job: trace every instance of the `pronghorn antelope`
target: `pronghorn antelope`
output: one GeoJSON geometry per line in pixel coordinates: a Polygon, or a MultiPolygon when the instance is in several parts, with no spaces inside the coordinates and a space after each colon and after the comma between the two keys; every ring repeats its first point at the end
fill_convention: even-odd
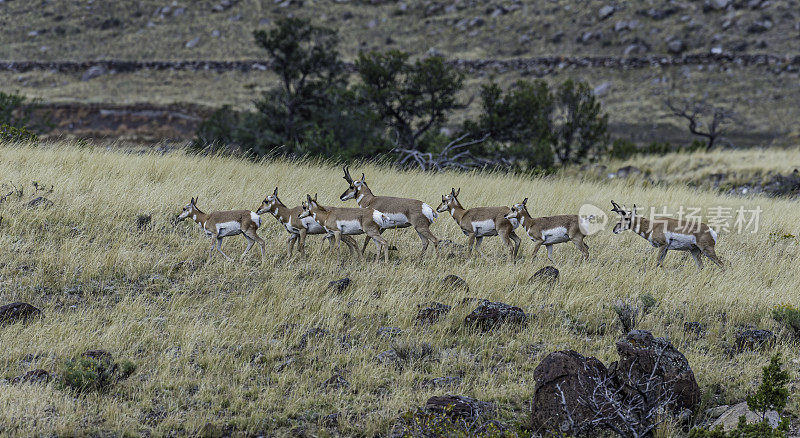
{"type": "MultiPolygon", "coordinates": [[[[324,228],[311,217],[300,219],[299,216],[303,210],[302,206],[297,206],[290,209],[278,198],[278,187],[276,187],[273,193],[265,198],[257,211],[258,216],[270,212],[276,219],[289,233],[289,237],[287,241],[288,251],[288,257],[292,256],[294,246],[297,244],[298,252],[304,257],[304,252],[306,236],[310,234],[313,235],[326,234],[326,238],[333,247],[333,235],[328,233],[324,228]]],[[[353,240],[348,236],[344,236],[348,239],[353,240]]]]}
{"type": "Polygon", "coordinates": [[[352,235],[365,234],[379,246],[379,252],[376,261],[380,260],[380,251],[383,250],[385,261],[388,262],[388,241],[381,236],[379,223],[391,223],[391,219],[379,211],[369,208],[349,208],[325,207],[318,204],[316,194],[313,199],[307,194],[307,203],[303,203],[303,212],[299,215],[300,219],[311,217],[321,225],[328,232],[333,234],[335,238],[335,248],[340,249],[340,241],[344,240],[350,249],[350,253],[357,252],[359,259],[363,258],[362,253],[358,251],[356,242],[352,238],[348,240],[344,238],[352,235]]]}
{"type": "Polygon", "coordinates": [[[443,195],[441,203],[437,210],[439,212],[449,211],[456,222],[468,238],[468,252],[472,253],[473,241],[475,245],[475,250],[479,253],[481,243],[484,237],[499,235],[508,248],[511,261],[515,260],[521,240],[513,230],[519,225],[517,219],[509,219],[505,216],[509,211],[509,207],[479,207],[466,210],[461,205],[457,198],[460,193],[460,187],[457,192],[453,187],[450,194],[443,195]]]}
{"type": "Polygon", "coordinates": [[[212,245],[208,255],[216,248],[226,259],[231,260],[221,249],[222,238],[242,234],[248,242],[247,247],[241,256],[242,260],[256,241],[259,245],[263,258],[265,254],[265,243],[256,233],[261,224],[261,218],[254,212],[247,210],[217,211],[206,214],[196,206],[197,199],[193,197],[188,205],[184,206],[177,220],[182,221],[190,216],[212,239],[212,245]]]}
{"type": "Polygon", "coordinates": [[[668,250],[689,251],[698,267],[702,269],[703,263],[700,257],[702,253],[720,266],[724,266],[723,261],[715,254],[715,246],[717,239],[717,233],[705,224],[698,221],[681,221],[670,218],[661,218],[652,221],[645,217],[637,215],[635,204],[632,210],[628,210],[620,206],[612,200],[612,211],[620,214],[620,219],[613,229],[613,233],[617,234],[629,229],[649,241],[652,245],[660,250],[658,255],[657,266],[661,266],[664,258],[668,250]]]}
{"type": "MultiPolygon", "coordinates": [[[[341,201],[355,199],[359,207],[373,209],[388,218],[388,221],[378,223],[381,232],[386,229],[393,228],[405,228],[413,226],[422,241],[422,248],[421,255],[424,255],[429,243],[433,243],[437,255],[439,241],[432,233],[429,227],[437,216],[436,212],[426,203],[413,199],[382,196],[375,196],[368,187],[363,172],[360,180],[353,180],[350,175],[348,167],[344,166],[344,178],[350,186],[340,197],[341,201]]],[[[362,252],[362,254],[371,238],[366,237],[362,252]]]]}
{"type": "Polygon", "coordinates": [[[510,220],[515,219],[519,221],[530,238],[535,244],[531,257],[536,255],[541,245],[546,245],[548,259],[553,263],[552,254],[554,244],[572,241],[578,249],[582,252],[584,261],[589,259],[588,245],[584,241],[585,235],[581,227],[581,218],[577,215],[562,215],[534,218],[529,213],[526,206],[528,197],[521,202],[511,207],[510,211],[505,217],[510,220]]]}

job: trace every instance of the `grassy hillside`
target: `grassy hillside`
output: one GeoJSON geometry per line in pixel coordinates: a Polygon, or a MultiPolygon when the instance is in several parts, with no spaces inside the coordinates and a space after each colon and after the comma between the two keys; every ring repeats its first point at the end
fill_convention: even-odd
{"type": "MultiPolygon", "coordinates": [[[[234,158],[188,156],[181,152],[133,154],[59,144],[36,147],[0,146],[0,173],[5,181],[29,187],[32,181],[54,187],[49,208],[28,209],[22,201],[8,200],[0,206],[1,226],[0,304],[24,300],[43,309],[45,316],[30,323],[9,325],[0,329],[0,378],[13,377],[36,367],[56,372],[65,360],[97,347],[138,364],[136,374],[105,392],[76,395],[53,384],[4,386],[0,392],[0,433],[35,435],[87,433],[192,435],[217,428],[272,435],[312,434],[373,435],[386,433],[400,413],[421,405],[433,394],[458,393],[497,403],[504,422],[524,422],[533,390],[533,370],[546,353],[567,348],[608,361],[616,358],[613,342],[621,333],[611,306],[616,299],[635,300],[644,293],[656,298],[656,307],[638,326],[670,339],[688,357],[709,406],[742,400],[757,384],[761,368],[774,351],[731,353],[736,326],[751,325],[774,330],[795,379],[798,374],[797,341],[768,316],[773,307],[800,301],[800,278],[797,274],[798,238],[772,238],[771,233],[800,235],[798,203],[779,199],[725,197],[680,186],[643,188],[633,182],[581,182],[571,177],[537,178],[500,174],[445,173],[432,175],[359,165],[375,193],[417,197],[433,205],[453,186],[460,187],[464,206],[507,205],[528,196],[530,211],[542,215],[576,212],[587,201],[608,210],[610,199],[642,206],[763,208],[757,234],[721,233],[717,253],[731,264],[725,271],[710,266],[699,272],[687,255],[670,252],[664,269],[655,269],[655,251],[639,236],[606,232],[588,238],[592,259],[581,263],[576,248],[558,244],[554,254],[562,278],[552,287],[527,281],[533,272],[547,264],[543,253],[530,257],[531,242],[524,240],[519,263],[508,263],[497,238],[484,243],[485,258],[467,259],[461,252],[419,260],[416,233],[403,231],[384,234],[398,247],[388,264],[360,263],[345,257],[342,263],[323,251],[319,238],[310,238],[307,260],[285,258],[285,233],[269,215],[259,233],[267,240],[268,255],[261,261],[255,252],[241,264],[206,257],[209,243],[192,223],[173,224],[173,219],[192,195],[203,209],[255,208],[277,184],[286,204],[295,204],[308,192],[318,192],[321,202],[336,205],[345,185],[337,167],[325,163],[249,162],[234,158]],[[485,298],[520,306],[534,318],[523,331],[501,329],[482,335],[465,328],[462,320],[475,306],[460,304],[465,297],[485,298]],[[455,307],[437,324],[425,328],[415,324],[417,305],[434,300],[455,307]],[[377,363],[376,355],[392,347],[419,356],[399,369],[377,363]],[[435,390],[421,385],[424,379],[461,375],[459,385],[435,390]],[[444,289],[440,278],[453,273],[467,280],[469,292],[444,289]],[[698,340],[683,331],[683,322],[706,323],[709,332],[698,340]],[[326,288],[329,281],[348,276],[353,284],[342,293],[326,288]],[[322,384],[336,373],[349,382],[349,388],[333,389],[322,384]],[[377,334],[381,326],[399,327],[401,333],[393,339],[377,334]],[[139,214],[152,214],[152,224],[139,231],[135,222],[139,214]],[[341,412],[339,427],[325,426],[324,416],[341,412]],[[326,330],[322,336],[307,335],[312,327],[326,330]]],[[[437,236],[461,242],[465,239],[446,213],[431,228],[437,236]]],[[[243,238],[226,238],[225,251],[236,256],[244,245],[243,238]]],[[[666,425],[661,435],[676,433],[666,425]]],[[[797,411],[796,395],[790,409],[797,411]]]]}
{"type": "Polygon", "coordinates": [[[0,59],[30,60],[155,59],[235,59],[262,56],[261,52],[251,43],[252,28],[265,26],[277,18],[288,14],[311,18],[321,24],[340,29],[345,53],[352,59],[360,50],[391,47],[421,54],[432,48],[457,58],[501,58],[541,55],[583,55],[668,54],[670,41],[680,39],[688,51],[706,53],[714,46],[730,52],[798,54],[798,0],[778,0],[755,2],[730,1],[731,6],[723,10],[705,7],[702,1],[682,2],[651,0],[635,2],[613,2],[605,0],[556,1],[510,0],[505,1],[447,0],[372,1],[368,0],[331,1],[327,0],[232,0],[173,1],[163,0],[128,0],[121,2],[30,2],[10,0],[0,6],[0,24],[7,31],[0,35],[0,59]],[[606,5],[615,8],[609,16],[600,12],[606,5]],[[233,6],[220,8],[226,2],[233,6]]]}

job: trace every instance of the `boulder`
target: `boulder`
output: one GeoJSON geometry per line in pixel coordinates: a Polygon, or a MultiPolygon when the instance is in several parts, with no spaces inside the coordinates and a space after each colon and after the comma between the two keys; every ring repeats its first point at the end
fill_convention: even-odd
{"type": "Polygon", "coordinates": [[[467,282],[461,278],[453,274],[449,274],[442,279],[442,284],[446,287],[453,290],[462,290],[468,293],[469,289],[467,282]]]}
{"type": "Polygon", "coordinates": [[[21,302],[18,302],[0,306],[0,323],[9,323],[19,321],[26,321],[30,319],[41,315],[42,313],[39,309],[27,303],[21,302]]]}
{"type": "Polygon", "coordinates": [[[637,167],[629,165],[630,166],[625,166],[618,169],[615,173],[615,177],[620,178],[624,178],[635,175],[639,175],[643,172],[637,167]]]}
{"type": "Polygon", "coordinates": [[[756,351],[769,348],[774,345],[776,338],[772,331],[766,330],[748,328],[738,329],[735,335],[735,346],[737,351],[756,351]]]}
{"type": "Polygon", "coordinates": [[[674,400],[669,407],[675,412],[687,409],[694,409],[700,399],[700,390],[687,359],[666,339],[654,337],[649,331],[633,330],[627,334],[625,338],[617,342],[616,347],[621,360],[609,365],[609,373],[613,375],[619,384],[624,386],[623,393],[628,397],[638,397],[645,385],[654,390],[655,398],[663,400],[671,396],[674,400]]]}
{"type": "Polygon", "coordinates": [[[419,304],[416,319],[417,323],[425,323],[432,324],[438,321],[443,316],[447,314],[451,310],[451,306],[436,302],[432,302],[421,306],[419,304]]]}
{"type": "MultiPolygon", "coordinates": [[[[725,431],[736,429],[740,417],[744,416],[748,424],[757,423],[761,421],[760,415],[748,409],[747,402],[742,402],[730,407],[715,420],[711,425],[710,429],[713,429],[721,425],[725,431]]],[[[778,412],[770,410],[766,414],[766,419],[772,428],[776,428],[780,422],[780,417],[778,412]]]]}
{"type": "Polygon", "coordinates": [[[488,331],[505,324],[525,326],[527,324],[529,317],[521,308],[503,303],[499,302],[490,302],[484,299],[465,319],[465,323],[484,331],[488,331]]]}
{"type": "Polygon", "coordinates": [[[611,5],[605,5],[598,10],[598,17],[600,20],[604,20],[608,18],[613,15],[616,11],[615,7],[611,5]]]}
{"type": "Polygon", "coordinates": [[[43,383],[47,383],[50,379],[50,375],[46,370],[40,369],[35,369],[25,373],[10,380],[10,384],[31,383],[29,384],[43,383]]]}
{"type": "Polygon", "coordinates": [[[94,66],[90,67],[85,71],[81,77],[81,81],[87,81],[99,77],[108,73],[107,69],[103,66],[99,65],[94,66]]]}
{"type": "Polygon", "coordinates": [[[377,362],[383,365],[391,365],[396,367],[401,365],[401,359],[397,353],[394,349],[390,349],[379,353],[376,357],[377,362]]]}
{"type": "Polygon", "coordinates": [[[379,327],[376,333],[379,338],[385,338],[389,339],[402,334],[402,329],[398,327],[379,327]]]}
{"type": "Polygon", "coordinates": [[[567,435],[580,435],[590,432],[592,428],[591,423],[593,419],[597,418],[598,414],[586,401],[592,398],[592,389],[596,387],[598,382],[606,379],[608,374],[606,367],[594,357],[587,358],[572,350],[553,352],[543,359],[534,371],[535,389],[532,405],[532,421],[533,429],[538,431],[555,430],[567,435]]]}
{"type": "Polygon", "coordinates": [[[667,44],[667,50],[673,54],[678,55],[684,52],[687,48],[685,43],[680,39],[671,39],[667,44]]]}
{"type": "Polygon", "coordinates": [[[529,281],[544,280],[553,282],[557,280],[559,276],[559,270],[552,266],[547,266],[536,271],[530,278],[529,281]]]}
{"type": "Polygon", "coordinates": [[[328,287],[330,289],[332,289],[340,293],[347,289],[350,286],[351,282],[350,278],[346,277],[341,279],[329,282],[328,287]]]}
{"type": "Polygon", "coordinates": [[[491,416],[497,412],[497,407],[491,403],[478,400],[470,397],[454,395],[446,395],[442,396],[434,396],[428,399],[426,403],[425,408],[430,411],[440,413],[444,413],[450,416],[462,418],[471,419],[491,416]]]}

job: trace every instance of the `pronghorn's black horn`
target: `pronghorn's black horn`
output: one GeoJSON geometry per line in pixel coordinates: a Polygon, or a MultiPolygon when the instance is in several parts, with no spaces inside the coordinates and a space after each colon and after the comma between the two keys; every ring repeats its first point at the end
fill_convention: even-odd
{"type": "Polygon", "coordinates": [[[528,199],[527,197],[522,201],[522,205],[525,206],[526,206],[526,204],[528,199]]]}
{"type": "Polygon", "coordinates": [[[345,164],[343,167],[344,174],[343,178],[349,183],[352,183],[353,181],[351,176],[350,175],[348,167],[345,164]]]}
{"type": "Polygon", "coordinates": [[[276,196],[278,195],[278,187],[276,186],[274,190],[273,195],[276,196]]]}

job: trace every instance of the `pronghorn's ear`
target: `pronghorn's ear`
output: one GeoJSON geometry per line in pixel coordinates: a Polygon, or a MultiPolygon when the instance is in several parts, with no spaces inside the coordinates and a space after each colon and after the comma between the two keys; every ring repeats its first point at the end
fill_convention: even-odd
{"type": "Polygon", "coordinates": [[[633,208],[632,212],[635,217],[636,213],[637,208],[635,203],[633,206],[633,208]]]}
{"type": "Polygon", "coordinates": [[[525,206],[526,206],[526,204],[528,199],[527,197],[522,201],[522,205],[525,206]]]}
{"type": "Polygon", "coordinates": [[[366,174],[362,173],[361,182],[364,183],[365,181],[365,175],[366,174]]]}
{"type": "Polygon", "coordinates": [[[315,195],[313,199],[316,204],[318,197],[318,193],[315,193],[315,195]]]}
{"type": "Polygon", "coordinates": [[[307,201],[310,202],[312,201],[312,199],[310,195],[311,194],[307,194],[307,201]]]}
{"type": "Polygon", "coordinates": [[[460,194],[460,188],[458,188],[458,190],[454,193],[456,197],[460,194]]]}
{"type": "Polygon", "coordinates": [[[192,200],[192,205],[195,205],[195,207],[198,200],[199,197],[194,197],[192,200]]]}

